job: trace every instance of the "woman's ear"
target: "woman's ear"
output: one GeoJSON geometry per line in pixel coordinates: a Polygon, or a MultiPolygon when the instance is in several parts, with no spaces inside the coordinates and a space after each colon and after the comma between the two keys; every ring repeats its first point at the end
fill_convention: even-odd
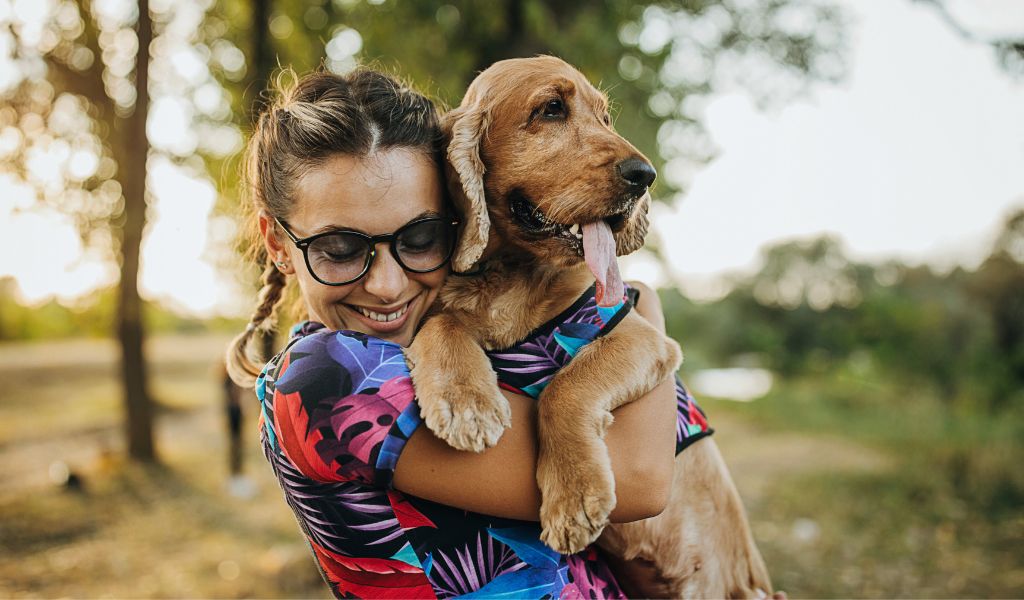
{"type": "Polygon", "coordinates": [[[469,271],[479,259],[487,246],[490,226],[483,182],[485,168],[480,157],[480,142],[488,126],[489,115],[478,105],[454,109],[444,116],[442,124],[447,144],[446,174],[450,196],[461,218],[459,239],[452,261],[455,272],[469,271]]]}
{"type": "Polygon", "coordinates": [[[279,270],[287,274],[295,273],[289,258],[288,248],[283,244],[276,226],[276,221],[267,213],[261,210],[258,215],[258,227],[269,259],[276,264],[281,262],[284,266],[278,265],[279,270]]]}

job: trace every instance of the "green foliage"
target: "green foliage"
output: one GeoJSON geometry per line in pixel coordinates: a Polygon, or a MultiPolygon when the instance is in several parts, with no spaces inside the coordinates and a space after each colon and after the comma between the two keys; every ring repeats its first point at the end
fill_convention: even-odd
{"type": "Polygon", "coordinates": [[[0,278],[0,341],[19,340],[33,340],[74,336],[95,337],[108,336],[112,327],[115,295],[113,288],[92,296],[88,299],[72,307],[63,305],[53,299],[39,306],[26,306],[17,302],[14,296],[15,281],[9,278],[0,278]]]}
{"type": "Polygon", "coordinates": [[[780,245],[766,250],[763,270],[738,284],[723,300],[710,304],[695,304],[673,291],[662,291],[669,332],[721,365],[738,355],[756,354],[764,365],[787,377],[836,372],[851,368],[866,370],[884,380],[925,388],[948,404],[966,404],[975,409],[998,411],[1024,401],[1024,265],[1013,253],[1021,244],[1024,211],[1010,218],[991,256],[973,273],[958,269],[941,276],[927,267],[909,267],[896,263],[876,265],[854,263],[845,257],[837,243],[829,238],[780,245]]]}
{"type": "MultiPolygon", "coordinates": [[[[67,305],[53,299],[39,305],[23,305],[15,300],[13,279],[0,277],[0,342],[85,337],[108,337],[113,326],[116,307],[116,289],[112,287],[101,290],[67,305]]],[[[235,334],[245,326],[243,320],[220,317],[206,318],[185,316],[154,302],[144,302],[146,330],[156,333],[198,333],[215,331],[235,334]]]]}

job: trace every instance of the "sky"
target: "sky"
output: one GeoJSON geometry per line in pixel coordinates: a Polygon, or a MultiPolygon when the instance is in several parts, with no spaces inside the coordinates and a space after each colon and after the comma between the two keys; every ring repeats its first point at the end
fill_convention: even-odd
{"type": "MultiPolygon", "coordinates": [[[[692,297],[710,299],[725,292],[729,276],[756,271],[762,247],[828,233],[839,236],[852,258],[877,261],[893,258],[945,268],[958,264],[974,267],[985,255],[1002,220],[1015,208],[1024,208],[1024,84],[1001,71],[989,46],[962,38],[922,3],[891,0],[840,1],[851,17],[847,77],[839,84],[818,84],[802,97],[764,113],[750,97],[738,91],[716,95],[706,104],[705,122],[718,151],[715,158],[692,178],[692,187],[670,206],[655,206],[653,228],[667,259],[667,270],[643,254],[623,259],[625,275],[657,285],[675,284],[692,297]]],[[[212,182],[193,177],[168,161],[151,162],[150,187],[156,197],[144,246],[141,281],[144,295],[198,315],[243,312],[246,300],[234,278],[218,271],[213,261],[223,240],[230,238],[230,224],[210,217],[216,196],[212,182]]],[[[58,214],[31,212],[13,215],[11,210],[33,204],[26,191],[0,176],[0,276],[14,275],[20,300],[39,303],[55,296],[68,302],[116,279],[114,267],[84,252],[70,221],[58,214]],[[26,251],[36,238],[50,240],[45,252],[26,251]]],[[[978,32],[1024,31],[1024,2],[985,0],[951,2],[956,15],[978,32]]],[[[158,128],[151,121],[150,136],[179,136],[181,126],[158,128]]]]}
{"type": "MultiPolygon", "coordinates": [[[[626,275],[678,285],[690,296],[710,299],[727,290],[724,274],[756,271],[761,248],[787,240],[812,238],[828,232],[839,237],[852,258],[877,261],[893,258],[947,269],[954,265],[976,266],[986,255],[1002,220],[1015,208],[1024,208],[1024,83],[1001,72],[990,46],[964,40],[923,3],[860,0],[842,4],[853,17],[847,76],[839,85],[817,85],[809,94],[772,112],[760,112],[746,94],[730,93],[713,98],[706,109],[706,124],[719,150],[716,157],[693,180],[692,188],[670,206],[657,207],[652,221],[670,267],[668,274],[643,257],[625,264],[626,275]]],[[[978,32],[997,33],[1011,25],[1024,31],[1024,2],[952,2],[958,17],[978,32]]]]}

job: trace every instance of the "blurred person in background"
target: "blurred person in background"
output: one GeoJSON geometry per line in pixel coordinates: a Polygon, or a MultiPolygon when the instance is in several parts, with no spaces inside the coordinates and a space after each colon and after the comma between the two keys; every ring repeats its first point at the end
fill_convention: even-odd
{"type": "Polygon", "coordinates": [[[245,476],[243,467],[244,449],[242,438],[242,427],[245,412],[244,403],[249,397],[247,391],[235,383],[231,378],[227,370],[227,365],[222,361],[219,365],[218,373],[223,392],[224,414],[228,444],[228,470],[229,476],[226,486],[228,491],[232,496],[243,499],[251,498],[255,492],[255,485],[249,478],[245,476]]]}

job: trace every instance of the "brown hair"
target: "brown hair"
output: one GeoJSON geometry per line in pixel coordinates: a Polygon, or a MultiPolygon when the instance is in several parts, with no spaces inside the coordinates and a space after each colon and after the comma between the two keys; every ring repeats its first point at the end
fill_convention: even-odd
{"type": "Polygon", "coordinates": [[[436,107],[429,99],[389,76],[369,69],[360,69],[344,76],[322,71],[313,72],[295,80],[293,71],[286,70],[277,77],[277,100],[260,115],[246,151],[244,170],[247,188],[246,201],[249,223],[247,244],[249,257],[263,267],[262,284],[255,310],[246,328],[228,347],[226,362],[230,377],[239,385],[251,387],[268,357],[259,350],[255,356],[252,342],[257,330],[271,337],[276,330],[275,313],[284,295],[287,279],[267,254],[258,230],[258,215],[262,211],[277,219],[287,220],[294,201],[295,183],[306,173],[337,154],[365,157],[379,150],[400,147],[423,152],[440,167],[441,131],[436,107]],[[289,76],[294,82],[289,85],[281,84],[289,76]]]}

